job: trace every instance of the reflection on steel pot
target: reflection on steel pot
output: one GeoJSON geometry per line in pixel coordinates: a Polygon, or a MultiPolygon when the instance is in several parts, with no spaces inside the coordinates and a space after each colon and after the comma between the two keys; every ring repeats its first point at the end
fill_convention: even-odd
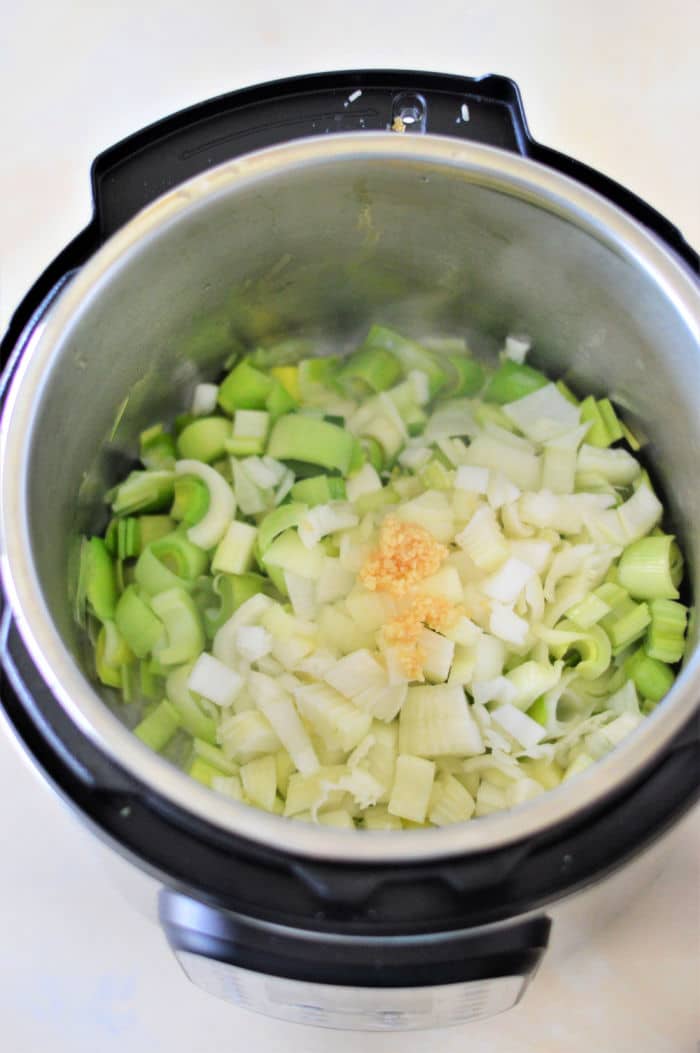
{"type": "Polygon", "coordinates": [[[226,996],[294,1020],[306,995],[309,1022],[364,1027],[413,1027],[485,1015],[513,1004],[547,945],[549,904],[599,880],[658,837],[689,806],[697,791],[699,667],[697,637],[671,694],[620,748],[579,778],[511,812],[447,829],[356,835],[284,820],[218,797],[148,750],[125,729],[84,673],[69,600],[68,571],[71,537],[104,524],[102,494],[123,472],[140,429],[180,407],[198,378],[213,378],[231,347],[287,335],[351,344],[372,320],[409,332],[468,333],[487,356],[509,332],[527,330],[538,348],[536,364],[582,389],[611,393],[649,437],[649,454],[689,562],[691,590],[698,589],[700,496],[695,477],[700,445],[700,297],[696,257],[669,224],[620,187],[529,140],[515,86],[497,77],[474,82],[427,74],[334,74],[271,85],[207,104],[128,140],[95,163],[96,219],[39,280],[8,332],[0,459],[4,662],[9,688],[2,700],[9,723],[45,774],[111,846],[164,885],[160,919],[192,978],[226,996]],[[474,142],[447,137],[466,103],[474,142]],[[155,192],[171,188],[142,211],[145,164],[155,192]],[[365,102],[351,118],[342,102],[359,90],[365,102]],[[271,145],[296,133],[313,137],[271,145]]]}

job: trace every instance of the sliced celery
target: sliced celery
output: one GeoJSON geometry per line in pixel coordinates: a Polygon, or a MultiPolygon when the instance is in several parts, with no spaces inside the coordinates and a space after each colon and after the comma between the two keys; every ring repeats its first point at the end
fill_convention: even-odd
{"type": "Polygon", "coordinates": [[[683,564],[681,552],[673,536],[662,534],[643,538],[628,546],[622,554],[618,567],[618,578],[621,585],[626,588],[632,597],[639,599],[661,599],[676,600],[679,595],[677,587],[682,578],[683,564]]]}

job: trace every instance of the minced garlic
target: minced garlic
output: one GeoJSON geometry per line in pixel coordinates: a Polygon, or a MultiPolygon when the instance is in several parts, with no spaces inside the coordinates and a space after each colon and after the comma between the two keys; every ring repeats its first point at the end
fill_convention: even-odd
{"type": "Polygon", "coordinates": [[[427,529],[415,523],[405,522],[390,516],[382,524],[378,548],[371,554],[360,571],[360,580],[370,591],[384,591],[396,596],[404,596],[413,585],[436,572],[449,553],[448,548],[436,541],[427,529]]]}

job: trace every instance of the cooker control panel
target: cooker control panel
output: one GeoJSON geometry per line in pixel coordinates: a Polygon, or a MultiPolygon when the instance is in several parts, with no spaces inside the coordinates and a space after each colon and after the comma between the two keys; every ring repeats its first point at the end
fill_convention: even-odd
{"type": "Polygon", "coordinates": [[[495,1015],[514,1006],[524,991],[528,976],[512,975],[426,987],[357,987],[301,981],[258,973],[191,952],[176,950],[176,956],[189,979],[209,993],[247,1009],[290,1022],[346,1030],[385,1031],[414,1030],[461,1024],[495,1015]]]}

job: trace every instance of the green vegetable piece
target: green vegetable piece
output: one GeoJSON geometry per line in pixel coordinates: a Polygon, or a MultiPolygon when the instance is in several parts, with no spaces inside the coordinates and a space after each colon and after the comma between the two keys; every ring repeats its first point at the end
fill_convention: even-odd
{"type": "Polygon", "coordinates": [[[601,448],[605,448],[611,445],[613,440],[607,426],[606,420],[602,413],[600,403],[591,395],[584,399],[580,407],[580,419],[582,423],[590,422],[590,426],[585,438],[587,444],[601,448]]]}
{"type": "Polygon", "coordinates": [[[152,700],[162,697],[163,693],[163,689],[162,678],[151,670],[149,663],[145,661],[141,661],[138,666],[139,674],[139,688],[141,695],[145,698],[152,700]]]}
{"type": "Polygon", "coordinates": [[[364,448],[361,442],[356,438],[354,438],[351,459],[348,471],[349,474],[353,474],[361,468],[366,463],[366,456],[364,448]]]}
{"type": "Polygon", "coordinates": [[[627,547],[623,552],[618,565],[618,578],[621,585],[626,588],[631,596],[638,599],[661,599],[676,600],[679,595],[677,587],[683,576],[683,561],[681,552],[673,536],[661,534],[640,539],[627,547]]]}
{"type": "MultiPolygon", "coordinates": [[[[458,382],[451,394],[455,396],[471,396],[479,392],[484,383],[485,375],[483,367],[471,357],[459,354],[450,354],[446,356],[448,361],[457,372],[458,376],[458,382]]],[[[443,391],[443,397],[447,397],[443,391]]]]}
{"type": "Polygon", "coordinates": [[[180,432],[177,441],[177,447],[180,458],[203,461],[208,464],[223,456],[226,451],[226,442],[230,439],[232,430],[230,420],[224,417],[198,417],[180,432]]]}
{"type": "Polygon", "coordinates": [[[121,687],[121,669],[134,661],[134,655],[119,632],[114,622],[108,621],[101,626],[95,645],[95,661],[98,678],[105,685],[117,688],[121,687]]]}
{"type": "Polygon", "coordinates": [[[688,618],[688,609],[684,605],[668,599],[654,599],[648,604],[651,615],[651,624],[649,628],[645,645],[646,652],[650,657],[669,664],[680,661],[685,651],[685,636],[688,618]]]}
{"type": "Polygon", "coordinates": [[[140,459],[147,469],[169,469],[173,467],[176,459],[176,450],[174,437],[166,432],[162,423],[148,428],[141,433],[139,442],[140,452],[140,459]]]}
{"type": "Polygon", "coordinates": [[[188,412],[176,416],[174,423],[174,431],[176,436],[179,436],[186,427],[187,427],[198,418],[193,414],[188,412]]]}
{"type": "Polygon", "coordinates": [[[540,695],[527,711],[527,715],[544,727],[547,727],[548,719],[546,701],[545,695],[540,695]]]}
{"type": "Polygon", "coordinates": [[[264,555],[276,537],[284,531],[299,524],[308,510],[308,505],[298,502],[293,502],[279,507],[265,515],[259,524],[256,542],[256,555],[260,558],[264,555]]]}
{"type": "Polygon", "coordinates": [[[598,407],[611,443],[618,441],[624,437],[622,427],[616,413],[614,406],[608,398],[603,398],[598,401],[598,407]]]}
{"type": "Polygon", "coordinates": [[[193,741],[193,760],[198,758],[204,761],[215,769],[218,774],[230,775],[237,774],[239,770],[239,766],[227,757],[220,748],[212,745],[208,742],[202,739],[195,737],[193,741]]]}
{"type": "Polygon", "coordinates": [[[258,347],[249,355],[249,360],[252,365],[262,370],[296,363],[310,353],[314,349],[311,341],[304,338],[294,337],[276,343],[268,348],[258,347]]]}
{"type": "Polygon", "coordinates": [[[196,755],[188,770],[188,774],[194,779],[206,786],[211,788],[213,784],[213,779],[222,774],[220,770],[201,757],[196,755]]]}
{"type": "Polygon", "coordinates": [[[267,454],[279,460],[295,460],[318,465],[347,475],[353,460],[355,441],[352,435],[338,427],[321,420],[296,414],[289,414],[278,419],[273,427],[268,446],[267,454]]]}
{"type": "Polygon", "coordinates": [[[153,750],[157,752],[162,751],[175,734],[178,729],[180,722],[178,712],[166,698],[134,728],[134,734],[153,750]]]}
{"type": "Polygon", "coordinates": [[[445,369],[440,364],[440,357],[433,354],[418,343],[403,336],[389,328],[373,325],[370,329],[361,350],[379,349],[389,352],[397,358],[406,374],[413,370],[419,370],[427,375],[431,399],[448,383],[445,369]]]}
{"type": "Polygon", "coordinates": [[[509,359],[504,360],[488,382],[483,395],[485,401],[503,405],[517,400],[547,385],[549,381],[547,377],[539,371],[525,364],[519,364],[509,359]]]}
{"type": "Polygon", "coordinates": [[[129,514],[137,512],[153,512],[166,511],[172,502],[174,489],[174,473],[164,470],[132,471],[125,481],[110,492],[113,512],[117,515],[129,514]]]}
{"type": "Polygon", "coordinates": [[[188,526],[192,526],[199,522],[206,514],[209,508],[210,498],[209,488],[201,478],[193,475],[183,474],[176,477],[174,485],[174,500],[171,510],[171,515],[173,519],[184,522],[188,526]]]}
{"type": "Polygon", "coordinates": [[[176,524],[170,516],[164,515],[145,515],[138,518],[138,533],[139,551],[137,555],[148,545],[153,541],[165,536],[175,529],[176,524]]]}
{"type": "Polygon", "coordinates": [[[389,388],[401,377],[402,369],[399,360],[388,350],[377,347],[373,348],[362,348],[349,356],[337,376],[338,382],[352,396],[360,399],[389,388]]]}
{"type": "MultiPolygon", "coordinates": [[[[385,466],[384,452],[380,443],[375,439],[371,437],[365,437],[360,440],[367,459],[377,472],[381,472],[385,466]]],[[[345,491],[341,496],[345,498],[345,491]]]]}
{"type": "Polygon", "coordinates": [[[156,651],[159,661],[166,666],[184,663],[196,658],[204,648],[205,642],[204,633],[198,610],[190,594],[183,589],[177,587],[158,594],[151,599],[152,608],[163,623],[167,639],[166,643],[159,641],[156,651]]]}
{"type": "Polygon", "coordinates": [[[309,507],[325,504],[333,500],[344,500],[346,496],[346,489],[344,480],[338,476],[318,475],[297,481],[291,488],[291,496],[295,502],[300,502],[309,507]]]}
{"type": "Polygon", "coordinates": [[[579,400],[564,381],[560,379],[556,382],[556,386],[560,393],[574,406],[579,406],[579,400]]]}
{"type": "Polygon", "coordinates": [[[672,669],[666,664],[648,655],[642,647],[625,662],[625,669],[628,675],[633,681],[641,697],[656,702],[660,701],[668,692],[674,683],[675,675],[672,669]]]}
{"type": "Polygon", "coordinates": [[[113,619],[117,600],[117,592],[114,562],[103,538],[92,537],[83,549],[85,564],[85,587],[88,604],[95,616],[102,622],[113,619]]]}
{"type": "Polygon", "coordinates": [[[137,657],[144,659],[163,636],[163,625],[139,591],[136,586],[132,585],[126,588],[119,599],[115,612],[115,622],[120,634],[137,657]]]}
{"type": "Polygon", "coordinates": [[[237,365],[222,382],[219,388],[218,403],[227,414],[232,415],[237,408],[251,409],[265,409],[268,396],[273,387],[273,380],[264,373],[252,366],[245,358],[237,365]]]}
{"type": "Polygon", "coordinates": [[[191,588],[194,580],[206,570],[208,562],[206,553],[192,542],[183,534],[176,531],[153,542],[143,550],[135,566],[134,575],[137,584],[150,595],[156,595],[161,592],[174,587],[191,588]]]}
{"type": "Polygon", "coordinates": [[[273,419],[279,417],[292,411],[298,407],[298,403],[280,381],[276,379],[271,379],[272,386],[266,399],[265,404],[265,408],[273,419]]]}
{"type": "Polygon", "coordinates": [[[636,640],[643,636],[651,620],[650,612],[646,603],[637,604],[629,596],[601,619],[600,624],[609,637],[615,656],[636,640]]]}

